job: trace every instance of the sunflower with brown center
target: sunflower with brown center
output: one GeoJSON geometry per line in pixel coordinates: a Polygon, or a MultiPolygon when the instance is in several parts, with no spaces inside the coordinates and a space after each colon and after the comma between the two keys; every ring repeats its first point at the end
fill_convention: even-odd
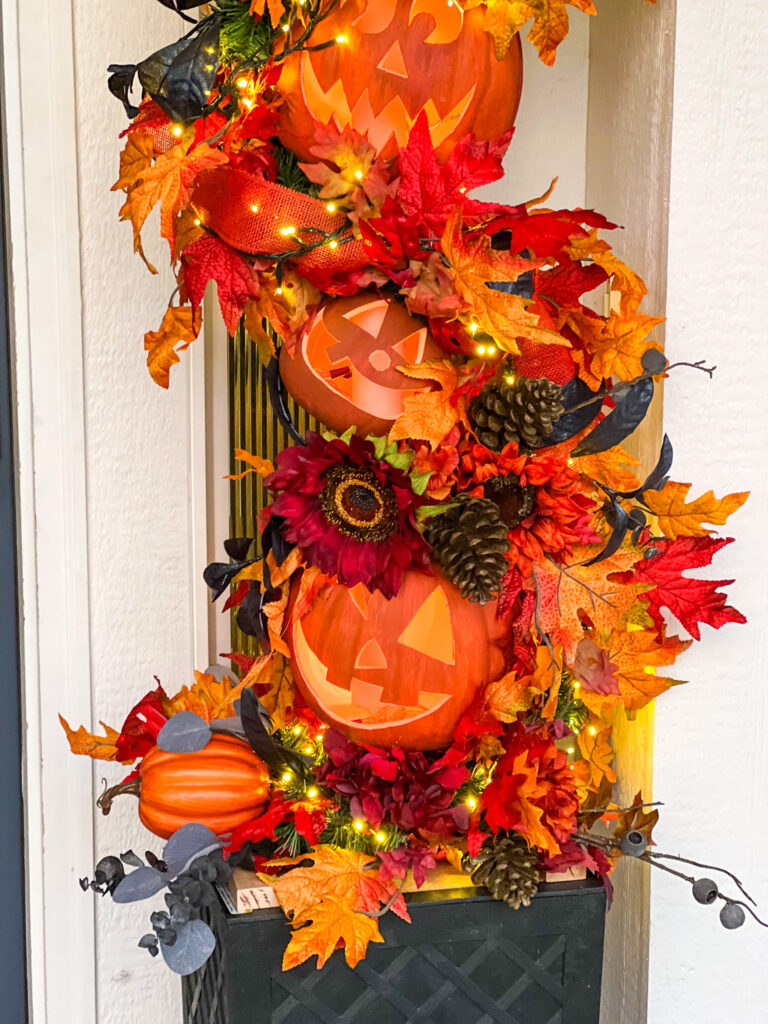
{"type": "Polygon", "coordinates": [[[265,481],[267,487],[277,494],[270,511],[284,520],[281,529],[287,541],[300,546],[306,560],[350,587],[362,582],[371,590],[378,589],[388,598],[397,593],[406,569],[428,567],[429,549],[416,525],[415,514],[422,501],[412,488],[408,477],[403,471],[377,459],[373,443],[353,434],[348,442],[339,438],[327,441],[316,433],[309,433],[303,446],[293,446],[282,451],[276,458],[277,468],[265,481]]]}

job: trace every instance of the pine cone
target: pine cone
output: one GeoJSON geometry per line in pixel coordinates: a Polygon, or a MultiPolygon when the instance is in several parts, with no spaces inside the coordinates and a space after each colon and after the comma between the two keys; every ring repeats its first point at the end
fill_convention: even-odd
{"type": "Polygon", "coordinates": [[[518,475],[511,473],[506,476],[499,475],[490,478],[485,484],[483,490],[485,497],[491,500],[498,506],[500,517],[505,524],[508,530],[512,530],[530,516],[534,508],[536,491],[532,485],[521,485],[518,475]]]}
{"type": "Polygon", "coordinates": [[[500,518],[498,505],[490,499],[460,495],[453,507],[429,522],[426,535],[446,577],[459,587],[464,598],[476,602],[485,603],[498,595],[501,582],[509,567],[505,555],[509,548],[507,529],[500,518]]]}
{"type": "Polygon", "coordinates": [[[524,840],[518,836],[498,839],[492,847],[481,850],[478,858],[480,862],[471,875],[472,880],[476,886],[485,886],[494,899],[505,902],[514,909],[530,905],[531,900],[538,890],[539,880],[538,857],[536,852],[528,848],[524,840]]]}
{"type": "Polygon", "coordinates": [[[506,379],[490,382],[470,401],[469,412],[471,422],[478,439],[490,450],[499,451],[508,443],[513,442],[532,448],[538,447],[541,440],[549,435],[565,410],[561,402],[561,387],[546,378],[532,379],[517,377],[511,385],[506,379]]]}

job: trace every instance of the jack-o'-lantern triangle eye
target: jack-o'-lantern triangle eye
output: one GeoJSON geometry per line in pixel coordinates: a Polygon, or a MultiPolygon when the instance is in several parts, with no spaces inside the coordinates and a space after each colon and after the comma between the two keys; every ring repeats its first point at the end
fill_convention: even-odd
{"type": "Polygon", "coordinates": [[[399,43],[395,41],[385,55],[377,65],[378,69],[398,77],[407,78],[408,74],[405,64],[403,55],[399,43]]]}
{"type": "Polygon", "coordinates": [[[368,591],[362,583],[358,583],[348,591],[353,602],[358,609],[364,619],[368,620],[368,591]]]}
{"type": "Polygon", "coordinates": [[[436,586],[417,611],[411,621],[398,639],[399,643],[445,664],[455,665],[455,655],[454,636],[449,605],[442,587],[436,586]]]}

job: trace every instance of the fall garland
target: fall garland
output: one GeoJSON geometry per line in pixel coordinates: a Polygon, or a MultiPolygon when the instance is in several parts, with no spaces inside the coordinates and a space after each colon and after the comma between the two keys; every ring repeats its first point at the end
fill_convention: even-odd
{"type": "MultiPolygon", "coordinates": [[[[178,284],[159,329],[144,336],[150,375],[165,388],[181,351],[200,333],[202,295],[212,279],[230,333],[243,321],[266,362],[274,411],[297,442],[270,460],[238,450],[244,473],[259,475],[272,500],[249,537],[226,542],[228,560],[207,567],[205,582],[263,649],[260,657],[230,654],[234,670],[198,673],[194,684],[170,696],[159,683],[131,711],[119,731],[66,730],[74,752],[135,767],[99,798],[105,814],[119,793],[138,795],[140,821],[167,842],[162,855],[105,857],[83,884],[123,902],[168,892],[141,944],[183,975],[198,968],[213,949],[213,936],[200,914],[235,865],[248,865],[269,880],[294,927],[283,968],[317,955],[319,967],[341,945],[352,967],[381,936],[376,918],[389,911],[408,918],[402,887],[409,876],[418,887],[443,859],[512,906],[528,905],[542,874],[577,866],[598,874],[606,886],[618,857],[633,856],[689,880],[700,903],[723,899],[722,924],[737,928],[749,905],[671,867],[650,838],[659,812],[638,796],[629,808],[613,803],[612,724],[616,714],[632,715],[677,682],[664,671],[692,641],[676,635],[671,621],[699,640],[701,627],[744,621],[721,589],[729,582],[688,577],[731,541],[713,534],[748,495],[689,495],[691,484],[671,481],[672,445],[667,437],[649,474],[621,445],[643,420],[659,382],[675,369],[651,336],[660,319],[640,311],[646,288],[600,235],[615,226],[595,211],[549,209],[549,194],[512,206],[471,198],[472,190],[500,178],[521,88],[519,30],[533,16],[530,38],[547,64],[567,31],[566,2],[481,2],[283,0],[159,0],[191,23],[185,36],[135,65],[112,65],[109,85],[130,116],[117,184],[140,256],[146,218],[156,206],[178,284]],[[289,419],[287,392],[330,429],[301,436],[289,419]],[[439,45],[446,58],[427,75],[409,76],[410,63],[439,45]],[[612,295],[607,314],[582,299],[599,289],[612,295]],[[456,82],[456,67],[478,67],[475,87],[456,82]],[[144,98],[134,107],[130,89],[138,76],[144,98]],[[212,805],[206,790],[228,793],[212,805]]],[[[595,13],[590,0],[568,0],[578,10],[595,13]]]]}

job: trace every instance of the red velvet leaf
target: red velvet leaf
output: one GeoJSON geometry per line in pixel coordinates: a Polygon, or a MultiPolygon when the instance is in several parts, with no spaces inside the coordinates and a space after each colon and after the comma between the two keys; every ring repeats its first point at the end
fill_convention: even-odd
{"type": "Polygon", "coordinates": [[[717,551],[732,542],[732,538],[682,537],[674,541],[662,540],[653,541],[659,554],[634,564],[632,582],[650,584],[654,587],[641,596],[650,602],[649,611],[658,618],[661,608],[666,606],[695,639],[700,639],[699,623],[705,623],[716,629],[729,622],[745,623],[746,619],[743,614],[726,604],[727,596],[717,588],[730,585],[734,580],[702,580],[683,576],[685,570],[709,565],[717,551]]]}
{"type": "Polygon", "coordinates": [[[185,288],[194,307],[201,306],[206,286],[211,279],[217,284],[219,302],[224,320],[229,332],[234,335],[248,300],[259,296],[259,285],[257,271],[232,248],[214,236],[208,235],[190,244],[183,255],[185,288]]]}

